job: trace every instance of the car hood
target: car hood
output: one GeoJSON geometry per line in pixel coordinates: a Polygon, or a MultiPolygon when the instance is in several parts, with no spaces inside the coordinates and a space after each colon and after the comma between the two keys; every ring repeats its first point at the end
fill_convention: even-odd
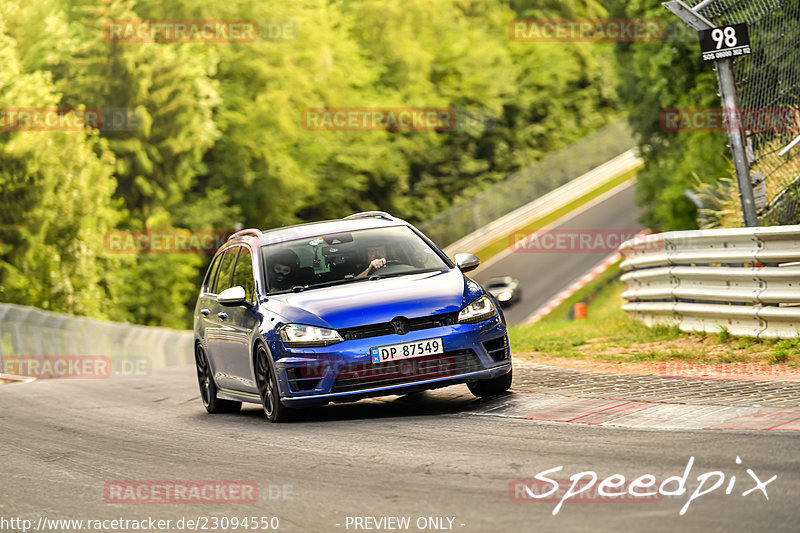
{"type": "Polygon", "coordinates": [[[456,311],[480,294],[480,287],[473,281],[465,277],[457,268],[447,270],[384,279],[357,281],[335,286],[308,290],[296,293],[270,296],[268,301],[270,310],[281,317],[287,323],[300,323],[338,329],[390,321],[399,316],[410,318],[456,311]]]}

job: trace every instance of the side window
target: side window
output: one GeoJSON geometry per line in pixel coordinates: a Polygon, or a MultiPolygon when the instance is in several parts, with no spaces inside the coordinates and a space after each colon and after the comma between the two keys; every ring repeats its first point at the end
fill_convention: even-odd
{"type": "Polygon", "coordinates": [[[203,292],[212,292],[213,287],[216,276],[219,269],[221,255],[217,255],[212,261],[211,265],[209,267],[203,283],[203,292]]]}
{"type": "Polygon", "coordinates": [[[216,280],[214,292],[215,294],[219,294],[224,290],[231,287],[232,278],[235,262],[239,247],[233,247],[228,249],[223,253],[219,270],[216,280]]]}
{"type": "Polygon", "coordinates": [[[254,282],[251,255],[248,249],[243,246],[240,251],[233,278],[233,282],[232,286],[242,286],[245,290],[246,296],[248,301],[253,302],[254,282]]]}

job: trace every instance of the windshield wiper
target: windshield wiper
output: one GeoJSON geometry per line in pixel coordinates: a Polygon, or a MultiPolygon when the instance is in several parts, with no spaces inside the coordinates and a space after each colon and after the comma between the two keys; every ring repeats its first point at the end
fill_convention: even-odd
{"type": "Polygon", "coordinates": [[[384,279],[401,276],[419,273],[417,272],[413,272],[411,273],[400,273],[388,274],[382,275],[374,274],[368,277],[369,280],[377,280],[384,279]]]}
{"type": "Polygon", "coordinates": [[[403,272],[390,274],[386,274],[382,275],[376,274],[371,275],[368,279],[372,280],[376,280],[389,278],[409,275],[413,275],[425,273],[436,272],[440,272],[440,269],[426,269],[424,270],[419,270],[407,272],[403,272]]]}
{"type": "Polygon", "coordinates": [[[334,286],[337,285],[353,282],[363,281],[369,279],[365,277],[361,278],[357,278],[347,278],[338,280],[334,280],[317,284],[311,285],[306,286],[306,288],[313,289],[313,288],[334,286]]]}

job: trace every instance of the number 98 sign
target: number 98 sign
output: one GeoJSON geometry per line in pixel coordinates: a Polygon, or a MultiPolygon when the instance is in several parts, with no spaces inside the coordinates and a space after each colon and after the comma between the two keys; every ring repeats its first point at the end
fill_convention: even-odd
{"type": "Polygon", "coordinates": [[[748,28],[746,23],[732,25],[722,26],[706,30],[702,30],[698,32],[701,48],[703,60],[708,61],[734,57],[751,54],[748,28]]]}

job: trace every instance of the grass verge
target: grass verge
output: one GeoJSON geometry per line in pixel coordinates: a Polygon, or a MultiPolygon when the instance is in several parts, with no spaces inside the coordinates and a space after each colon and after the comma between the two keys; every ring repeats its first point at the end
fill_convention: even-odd
{"type": "Polygon", "coordinates": [[[619,281],[607,282],[611,274],[597,278],[582,289],[584,296],[598,289],[597,295],[589,304],[586,320],[567,321],[566,315],[573,304],[582,299],[578,293],[536,324],[510,328],[510,339],[516,358],[535,360],[539,358],[581,360],[587,362],[637,363],[674,362],[705,364],[736,363],[780,364],[793,369],[800,369],[800,339],[777,340],[736,337],[723,329],[714,334],[681,332],[676,325],[663,325],[648,327],[640,322],[629,319],[621,309],[624,285],[619,281]]]}
{"type": "Polygon", "coordinates": [[[575,200],[551,213],[532,222],[521,228],[517,228],[506,235],[493,241],[474,254],[484,262],[504,250],[510,246],[510,238],[516,233],[529,233],[540,229],[552,223],[576,209],[627,181],[635,177],[638,169],[633,169],[622,174],[575,200]]]}
{"type": "Polygon", "coordinates": [[[620,266],[622,262],[621,259],[612,265],[596,278],[579,289],[569,297],[562,302],[541,320],[546,323],[562,322],[569,321],[569,316],[576,303],[589,299],[591,300],[607,286],[613,282],[616,277],[620,274],[620,266]]]}

